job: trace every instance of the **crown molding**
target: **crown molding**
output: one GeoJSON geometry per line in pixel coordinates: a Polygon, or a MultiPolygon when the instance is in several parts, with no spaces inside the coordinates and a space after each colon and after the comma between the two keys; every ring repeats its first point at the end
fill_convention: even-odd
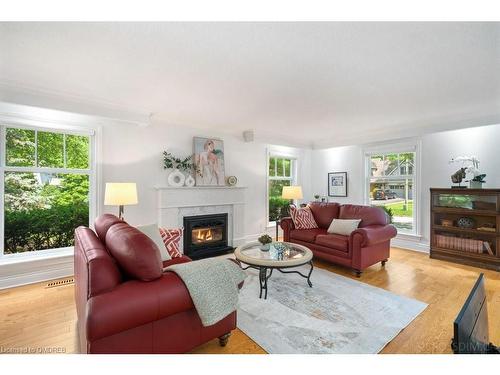
{"type": "Polygon", "coordinates": [[[33,86],[18,82],[0,79],[0,101],[13,105],[35,108],[31,115],[28,115],[26,110],[10,110],[6,115],[13,114],[17,116],[21,115],[33,120],[51,122],[50,119],[55,117],[57,121],[61,121],[62,117],[65,121],[74,122],[90,121],[101,125],[110,124],[122,124],[140,126],[149,126],[152,114],[145,112],[133,112],[125,108],[125,106],[99,99],[86,97],[67,92],[61,92],[33,86]]]}
{"type": "Polygon", "coordinates": [[[336,138],[324,139],[314,142],[312,148],[315,149],[322,149],[345,146],[358,145],[364,145],[373,143],[413,137],[419,137],[428,134],[478,127],[500,124],[500,112],[487,115],[467,114],[446,118],[423,120],[417,122],[402,124],[388,128],[383,128],[365,129],[356,135],[344,137],[338,135],[336,138]],[[430,125],[422,126],[421,123],[426,123],[430,125]]]}

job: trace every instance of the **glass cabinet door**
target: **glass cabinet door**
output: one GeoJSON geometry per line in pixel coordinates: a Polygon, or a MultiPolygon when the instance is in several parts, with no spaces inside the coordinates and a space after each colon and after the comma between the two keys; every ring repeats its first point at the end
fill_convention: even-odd
{"type": "Polygon", "coordinates": [[[466,209],[482,211],[498,211],[497,195],[454,194],[440,193],[434,194],[432,203],[434,207],[441,208],[447,208],[466,209]]]}

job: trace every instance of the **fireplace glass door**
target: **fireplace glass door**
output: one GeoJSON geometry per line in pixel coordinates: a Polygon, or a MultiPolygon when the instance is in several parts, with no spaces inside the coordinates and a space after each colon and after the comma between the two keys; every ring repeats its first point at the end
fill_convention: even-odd
{"type": "Polygon", "coordinates": [[[224,228],[220,226],[214,226],[216,227],[211,227],[193,228],[191,234],[193,244],[196,245],[202,244],[223,241],[223,234],[224,228]]]}

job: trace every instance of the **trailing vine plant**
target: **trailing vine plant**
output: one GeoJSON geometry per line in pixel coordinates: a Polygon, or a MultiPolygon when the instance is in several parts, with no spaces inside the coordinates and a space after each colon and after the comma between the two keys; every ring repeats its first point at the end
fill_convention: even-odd
{"type": "Polygon", "coordinates": [[[192,159],[192,155],[189,156],[183,159],[177,157],[169,152],[165,151],[163,153],[164,169],[178,169],[185,172],[190,172],[193,170],[198,173],[198,169],[192,159]]]}

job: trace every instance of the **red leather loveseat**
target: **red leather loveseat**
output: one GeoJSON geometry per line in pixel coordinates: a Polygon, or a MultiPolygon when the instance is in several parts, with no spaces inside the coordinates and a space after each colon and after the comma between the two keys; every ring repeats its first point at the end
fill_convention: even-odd
{"type": "Polygon", "coordinates": [[[300,244],[311,249],[315,257],[334,263],[353,268],[359,278],[364,269],[379,262],[384,266],[390,255],[390,240],[397,235],[396,228],[389,223],[388,215],[380,208],[367,206],[332,203],[325,203],[311,202],[309,206],[319,228],[313,229],[295,229],[292,218],[285,218],[281,220],[281,227],[284,232],[284,241],[300,244]],[[327,233],[327,229],[334,218],[341,219],[361,219],[359,226],[350,236],[327,233]]]}
{"type": "MultiPolygon", "coordinates": [[[[199,345],[218,337],[222,346],[226,344],[230,332],[236,328],[236,311],[211,327],[203,327],[187,289],[179,277],[172,272],[160,273],[160,277],[152,281],[143,281],[132,279],[123,272],[104,244],[114,238],[106,234],[113,225],[120,225],[125,237],[127,246],[141,246],[137,238],[137,231],[113,215],[106,214],[98,218],[95,223],[96,234],[90,228],[80,227],[75,230],[75,296],[78,319],[78,328],[81,353],[181,353],[189,351],[199,345]]],[[[182,263],[191,261],[187,256],[163,262],[163,267],[176,263],[182,263]]]]}

